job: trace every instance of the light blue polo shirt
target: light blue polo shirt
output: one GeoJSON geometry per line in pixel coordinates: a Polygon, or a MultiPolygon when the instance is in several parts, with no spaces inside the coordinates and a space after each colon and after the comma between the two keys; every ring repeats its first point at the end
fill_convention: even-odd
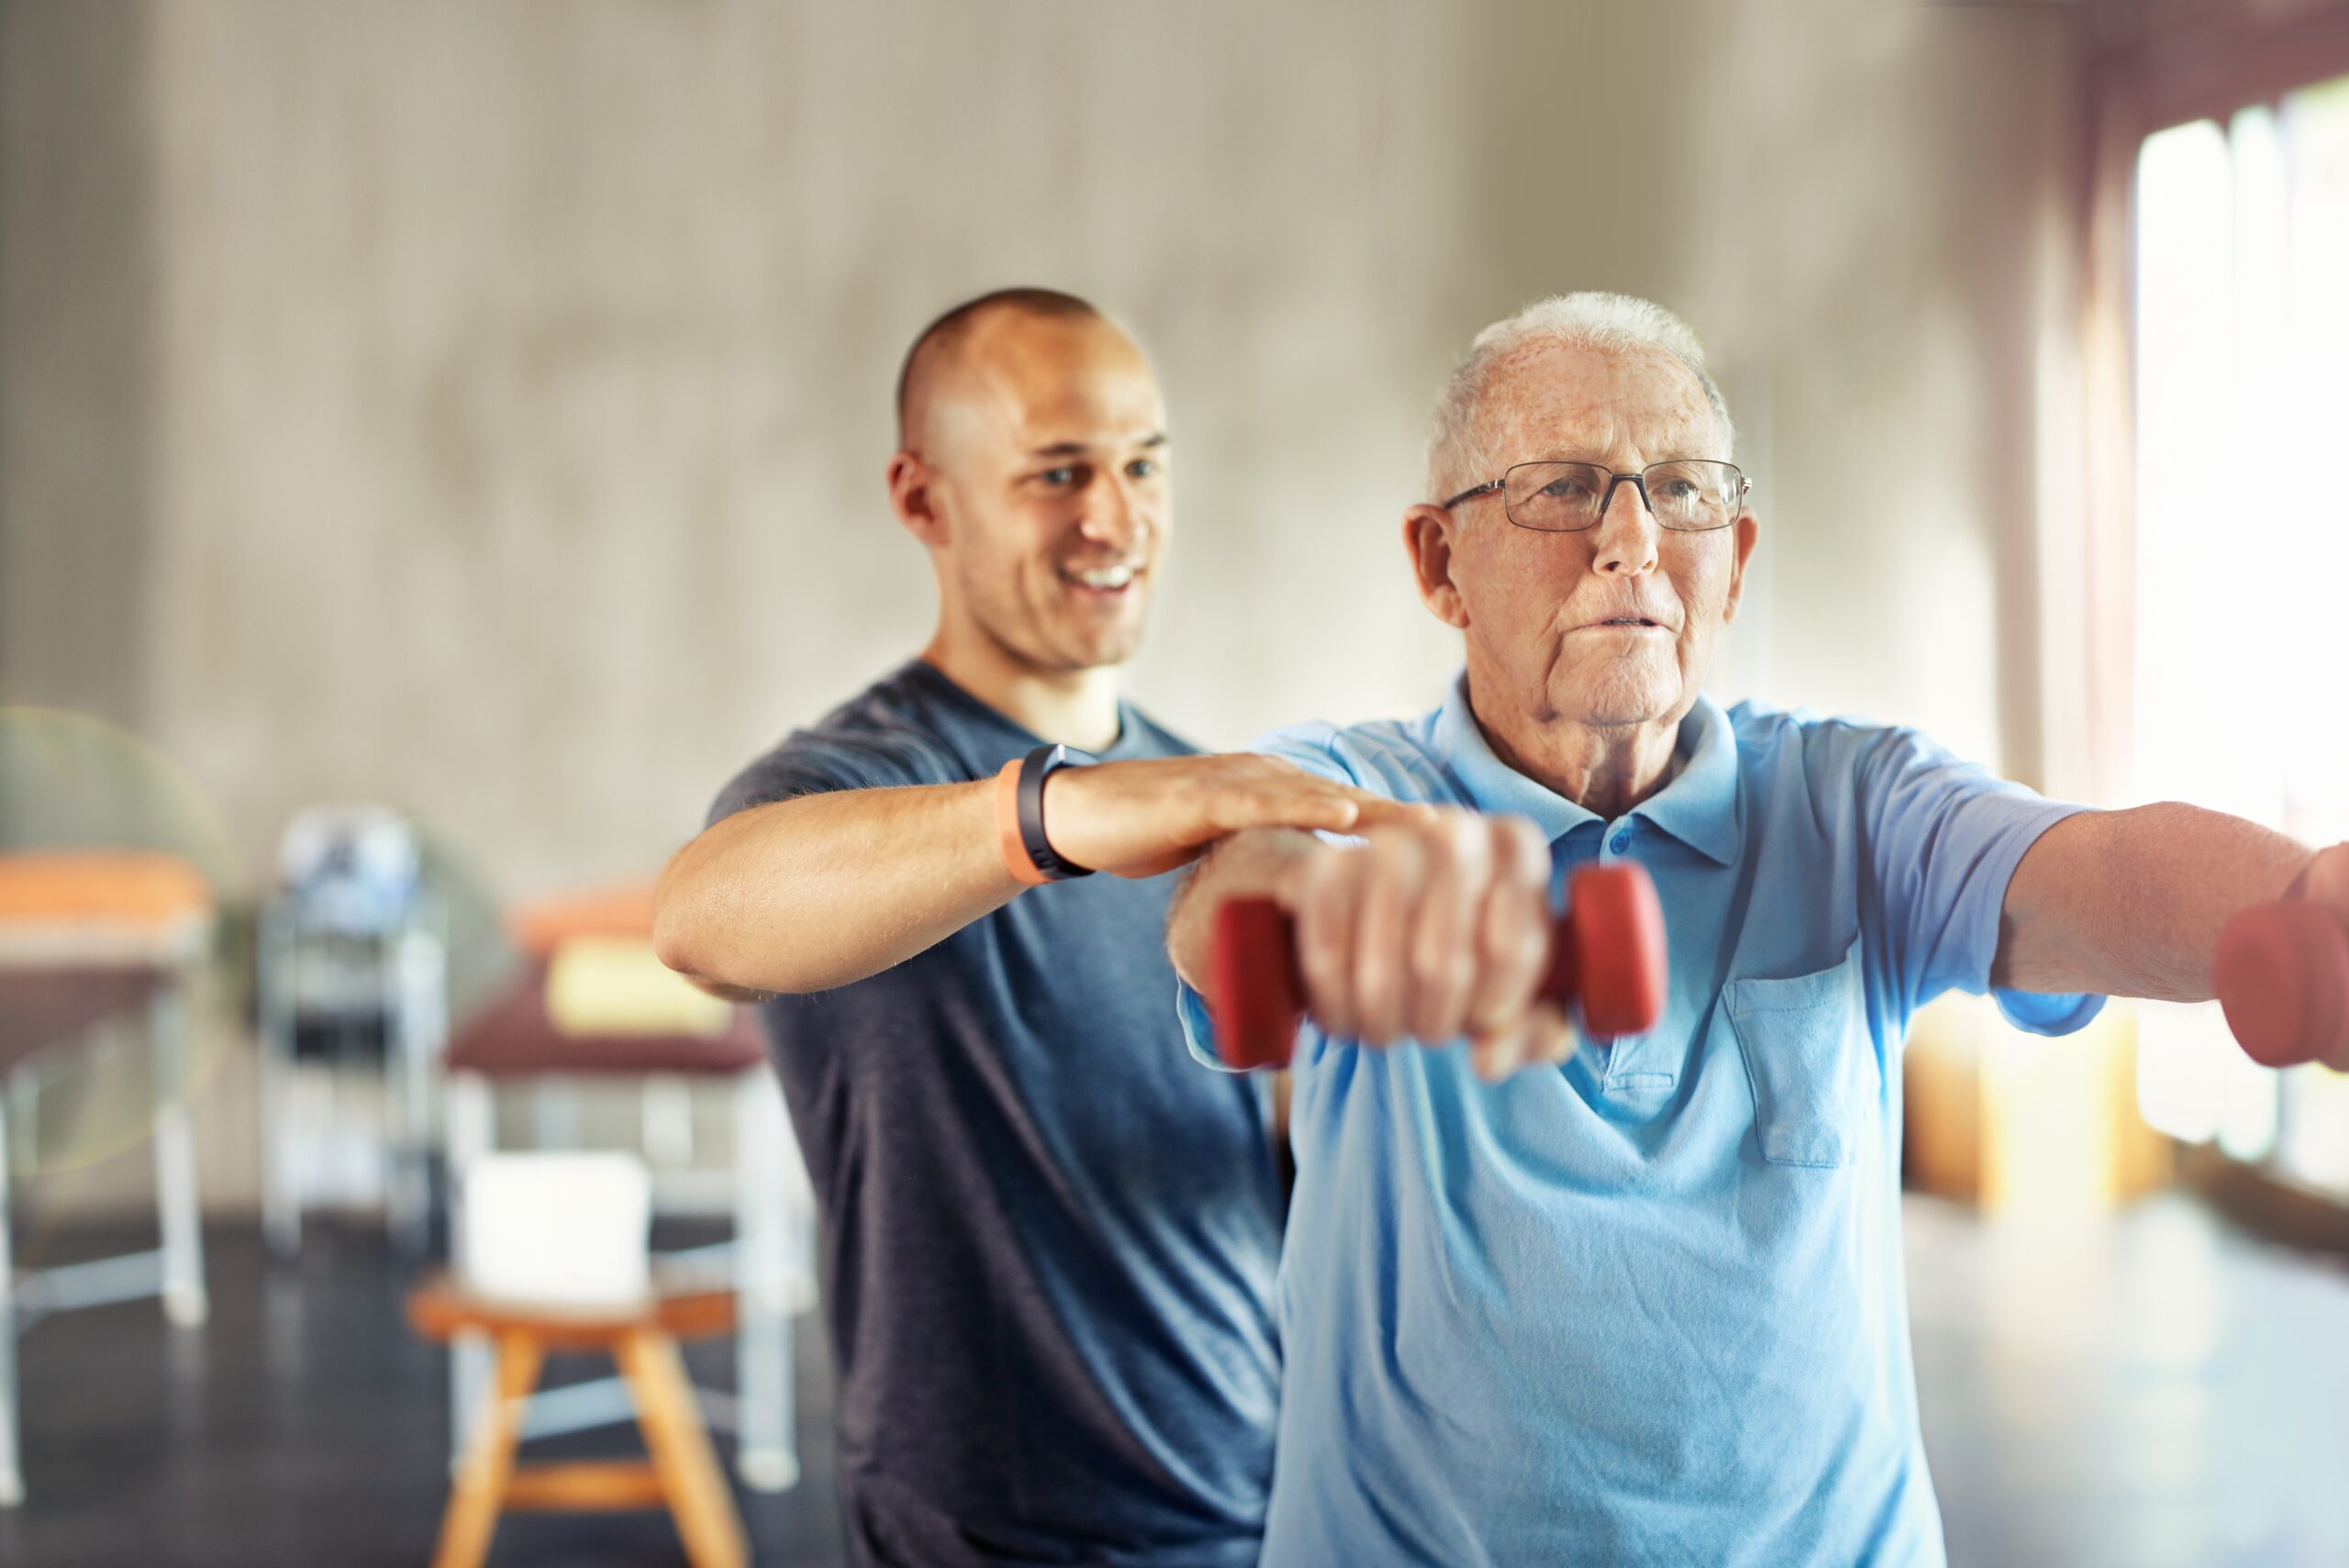
{"type": "MultiPolygon", "coordinates": [[[[1499,762],[1472,718],[1463,676],[1442,708],[1417,721],[1284,728],[1255,749],[1386,795],[1529,816],[1551,837],[1560,897],[1570,869],[1630,858],[1653,873],[1671,941],[1669,1002],[1658,1029],[1486,1086],[1461,1048],[1369,1050],[1303,1029],[1290,1119],[1298,1172],[1279,1281],[1286,1374],[1263,1568],[1404,1564],[1941,1564],[1944,1547],[1918,1423],[1899,1231],[1901,1045],[1910,1014],[1943,989],[1986,990],[2010,873],[2039,833],[2074,811],[1959,762],[1913,731],[1700,700],[1681,727],[1677,773],[1652,799],[1607,822],[1499,762]]],[[[2068,1033],[2096,1015],[2102,998],[1998,993],[2008,1017],[2035,1033],[2068,1033]]],[[[1212,1032],[1199,997],[1184,988],[1179,1007],[1194,1050],[1212,1062],[1212,1032]]]]}

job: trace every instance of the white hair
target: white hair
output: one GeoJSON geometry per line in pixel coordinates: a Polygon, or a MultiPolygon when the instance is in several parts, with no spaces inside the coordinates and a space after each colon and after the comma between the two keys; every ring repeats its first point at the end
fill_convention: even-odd
{"type": "Polygon", "coordinates": [[[1428,452],[1430,500],[1442,500],[1444,487],[1482,482],[1498,456],[1483,449],[1475,419],[1493,367],[1520,348],[1543,340],[1601,350],[1622,351],[1652,347],[1670,355],[1695,375],[1721,429],[1724,460],[1733,455],[1734,431],[1724,399],[1706,369],[1704,350],[1692,330],[1676,316],[1651,301],[1620,294],[1588,291],[1543,297],[1481,330],[1448,380],[1435,409],[1428,452]]]}

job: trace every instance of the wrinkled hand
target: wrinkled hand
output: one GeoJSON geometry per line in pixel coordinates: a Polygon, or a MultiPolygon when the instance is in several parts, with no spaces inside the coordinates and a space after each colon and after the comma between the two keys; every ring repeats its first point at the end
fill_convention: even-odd
{"type": "Polygon", "coordinates": [[[1418,819],[1376,826],[1359,848],[1329,847],[1301,863],[1279,895],[1295,918],[1308,1013],[1327,1034],[1381,1047],[1409,1039],[1438,1047],[1465,1035],[1479,1075],[1495,1080],[1530,1062],[1563,1062],[1579,1045],[1575,1031],[1556,1006],[1535,996],[1547,964],[1553,923],[1548,899],[1551,869],[1548,841],[1530,819],[1430,807],[1418,819]]]}
{"type": "MultiPolygon", "coordinates": [[[[2308,868],[2302,886],[2302,895],[2307,901],[2324,906],[2341,925],[2345,933],[2349,933],[2349,842],[2321,851],[2308,868]]],[[[2343,1039],[2320,1058],[2326,1065],[2339,1072],[2349,1072],[2349,1039],[2343,1039]]]]}
{"type": "Polygon", "coordinates": [[[1042,806],[1046,834],[1056,853],[1080,865],[1133,877],[1154,875],[1186,863],[1227,834],[1264,827],[1356,833],[1375,823],[1409,819],[1428,808],[1405,805],[1307,773],[1286,762],[1249,752],[1115,762],[1055,771],[1046,782],[1042,806]]]}

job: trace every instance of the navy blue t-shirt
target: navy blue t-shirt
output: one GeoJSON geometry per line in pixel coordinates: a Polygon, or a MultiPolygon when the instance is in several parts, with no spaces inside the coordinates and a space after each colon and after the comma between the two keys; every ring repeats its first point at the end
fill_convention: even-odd
{"type": "MultiPolygon", "coordinates": [[[[840,1462],[851,1534],[863,1561],[935,1568],[1008,1562],[1252,1566],[1266,1507],[1281,1363],[1272,1305],[1283,1215],[1260,1084],[1199,1070],[1182,1045],[1163,931],[1173,877],[1138,882],[1104,874],[1036,888],[896,968],[823,994],[775,997],[761,1008],[821,1213],[829,1320],[840,1374],[840,1462]]],[[[812,792],[982,781],[1039,740],[924,663],[915,662],[785,741],[727,786],[710,818],[812,792]]],[[[1123,704],[1120,737],[1100,761],[1186,755],[1194,750],[1123,704]]]]}

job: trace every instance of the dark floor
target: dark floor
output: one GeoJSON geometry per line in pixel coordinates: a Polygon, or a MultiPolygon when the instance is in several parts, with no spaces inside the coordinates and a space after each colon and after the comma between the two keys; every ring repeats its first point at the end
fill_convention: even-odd
{"type": "MultiPolygon", "coordinates": [[[[212,1320],[197,1334],[171,1331],[151,1300],[53,1317],[36,1324],[20,1340],[28,1503],[12,1516],[0,1512],[0,1564],[30,1568],[419,1568],[430,1559],[448,1485],[447,1362],[443,1347],[417,1340],[405,1326],[402,1295],[412,1270],[394,1258],[376,1231],[311,1225],[298,1266],[269,1263],[255,1229],[211,1228],[206,1235],[212,1320]]],[[[799,1318],[801,1483],[779,1496],[736,1491],[757,1562],[796,1568],[832,1568],[842,1561],[830,1443],[831,1381],[817,1318],[799,1318]]],[[[607,1514],[592,1516],[516,1515],[500,1523],[491,1567],[683,1568],[686,1559],[664,1514],[607,1514]]],[[[617,1456],[640,1452],[633,1431],[616,1428],[530,1444],[529,1458],[617,1456]]],[[[717,1340],[685,1348],[696,1381],[724,1388],[731,1381],[731,1342],[717,1340]]],[[[608,1374],[608,1361],[572,1356],[551,1363],[549,1384],[608,1374]]]]}
{"type": "MultiPolygon", "coordinates": [[[[1959,1568],[2349,1565],[2349,1271],[2249,1241],[2183,1198],[2167,1197],[2108,1222],[1986,1226],[1963,1210],[1925,1199],[1909,1201],[1909,1251],[1920,1397],[1953,1556],[1959,1568]]],[[[44,1320],[22,1339],[28,1504],[0,1520],[0,1563],[40,1568],[418,1564],[428,1560],[446,1488],[444,1355],[408,1335],[399,1311],[405,1270],[368,1231],[314,1229],[299,1267],[269,1267],[251,1231],[220,1229],[208,1237],[215,1317],[200,1334],[172,1333],[149,1302],[44,1320]]],[[[829,1568],[841,1560],[829,1446],[830,1385],[814,1318],[800,1319],[802,1484],[783,1496],[740,1496],[759,1561],[789,1568],[829,1568]]],[[[500,1527],[495,1566],[682,1564],[684,1557],[662,1516],[518,1517],[500,1527]]],[[[541,1454],[627,1451],[630,1440],[617,1431],[540,1446],[541,1454]]],[[[731,1356],[722,1342],[690,1352],[701,1380],[722,1385],[731,1356]]],[[[578,1361],[557,1364],[562,1378],[601,1370],[578,1361]]]]}

